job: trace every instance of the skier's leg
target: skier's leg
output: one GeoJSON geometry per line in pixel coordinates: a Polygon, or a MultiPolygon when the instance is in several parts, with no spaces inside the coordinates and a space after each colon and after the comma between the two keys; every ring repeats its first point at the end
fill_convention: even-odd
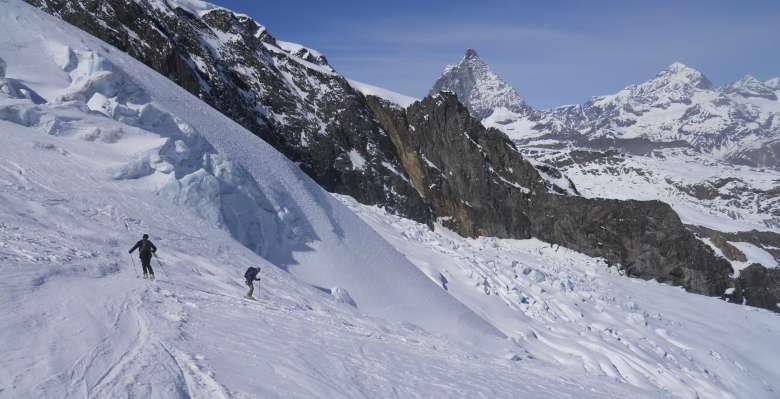
{"type": "Polygon", "coordinates": [[[249,288],[249,290],[247,294],[246,295],[247,298],[253,298],[254,285],[253,282],[249,281],[246,281],[246,283],[249,288]]]}
{"type": "Polygon", "coordinates": [[[145,277],[149,277],[148,278],[153,280],[154,278],[154,272],[151,265],[151,257],[143,257],[142,260],[141,258],[145,277]]]}
{"type": "Polygon", "coordinates": [[[152,268],[151,263],[151,258],[149,261],[149,267],[148,265],[150,280],[155,280],[155,274],[152,268]]]}

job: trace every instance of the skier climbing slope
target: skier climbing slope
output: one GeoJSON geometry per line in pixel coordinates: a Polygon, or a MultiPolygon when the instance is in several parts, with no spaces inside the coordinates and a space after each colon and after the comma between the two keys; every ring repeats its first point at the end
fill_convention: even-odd
{"type": "Polygon", "coordinates": [[[245,296],[245,298],[250,299],[256,299],[253,297],[254,287],[254,281],[260,281],[260,279],[256,277],[261,270],[259,267],[249,267],[245,272],[244,276],[245,280],[245,284],[249,287],[249,290],[245,296]]]}
{"type": "Polygon", "coordinates": [[[143,234],[142,238],[127,252],[131,254],[137,249],[138,249],[143,271],[144,279],[155,280],[155,275],[151,265],[151,258],[157,253],[157,248],[149,239],[148,234],[143,234]]]}

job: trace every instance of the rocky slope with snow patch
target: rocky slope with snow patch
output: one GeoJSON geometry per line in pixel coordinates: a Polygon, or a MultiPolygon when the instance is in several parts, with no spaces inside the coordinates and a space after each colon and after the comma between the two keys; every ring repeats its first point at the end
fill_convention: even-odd
{"type": "Polygon", "coordinates": [[[413,188],[408,185],[392,145],[373,119],[360,92],[330,66],[324,56],[316,51],[297,44],[278,40],[263,26],[247,16],[202,1],[112,0],[103,2],[42,0],[29,0],[28,2],[98,37],[151,67],[254,133],[300,165],[303,170],[329,191],[344,193],[370,204],[381,204],[416,220],[429,221],[430,215],[413,188]]]}
{"type": "Polygon", "coordinates": [[[621,265],[630,275],[672,283],[702,294],[720,296],[730,285],[731,267],[726,261],[715,256],[712,250],[695,238],[669,206],[658,201],[626,201],[584,198],[566,193],[567,186],[559,187],[553,179],[543,177],[531,163],[524,159],[511,141],[497,129],[485,129],[458,100],[453,93],[444,92],[426,98],[403,111],[377,98],[368,98],[371,107],[402,154],[402,158],[413,184],[424,198],[432,204],[433,213],[442,224],[466,236],[489,236],[515,238],[537,237],[621,265]]]}
{"type": "Polygon", "coordinates": [[[780,226],[780,192],[778,188],[780,173],[771,169],[759,169],[727,163],[689,149],[670,148],[654,150],[646,156],[628,154],[613,150],[598,151],[587,149],[555,149],[528,146],[520,148],[524,155],[542,164],[552,165],[569,176],[583,196],[621,199],[660,200],[670,204],[686,223],[700,225],[723,231],[760,230],[777,231],[780,226]]]}
{"type": "MultiPolygon", "coordinates": [[[[670,204],[686,224],[711,228],[721,232],[759,230],[776,231],[780,220],[780,194],[777,190],[780,174],[774,169],[763,169],[739,165],[744,162],[735,160],[735,154],[758,151],[753,143],[771,143],[778,135],[773,120],[776,108],[773,81],[760,82],[749,76],[724,88],[716,88],[702,73],[676,62],[648,82],[627,88],[612,96],[595,97],[584,105],[567,106],[545,111],[512,111],[502,104],[482,113],[482,124],[505,132],[524,156],[532,162],[539,173],[548,170],[560,179],[565,177],[572,184],[567,193],[588,197],[626,200],[663,201],[670,204]],[[720,110],[702,119],[692,118],[701,107],[720,110]],[[710,128],[721,125],[721,130],[710,128]]],[[[456,74],[449,66],[434,87],[439,87],[442,81],[456,81],[460,75],[485,76],[489,66],[469,50],[456,74]],[[480,73],[464,73],[471,65],[478,65],[480,73]]],[[[544,234],[547,228],[541,227],[533,235],[595,255],[594,249],[604,245],[613,249],[620,246],[602,240],[574,245],[571,237],[554,239],[544,234]]],[[[747,303],[774,310],[779,297],[772,293],[778,287],[768,288],[760,282],[754,289],[768,294],[746,298],[747,303]]],[[[480,86],[487,86],[495,78],[485,78],[485,84],[475,83],[468,87],[455,85],[448,86],[467,106],[480,86]]],[[[564,218],[566,213],[549,209],[550,218],[564,218]]],[[[730,259],[737,278],[744,266],[730,259]]],[[[668,275],[656,272],[634,274],[649,278],[668,275]]],[[[512,96],[505,96],[502,101],[526,105],[512,96]]],[[[588,230],[586,221],[579,220],[580,232],[588,230]]],[[[544,225],[545,218],[532,221],[534,226],[544,225]]],[[[587,213],[584,206],[575,206],[578,214],[587,213]]],[[[548,201],[559,209],[565,209],[558,201],[548,201]]],[[[748,284],[748,279],[739,279],[738,284],[748,284]]]]}

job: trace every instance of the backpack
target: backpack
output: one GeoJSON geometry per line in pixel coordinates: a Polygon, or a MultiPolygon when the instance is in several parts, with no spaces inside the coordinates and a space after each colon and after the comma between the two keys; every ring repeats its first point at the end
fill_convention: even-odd
{"type": "Polygon", "coordinates": [[[259,268],[251,267],[249,267],[246,271],[244,275],[246,281],[254,281],[256,277],[260,270],[259,268]]]}
{"type": "Polygon", "coordinates": [[[152,250],[153,246],[149,240],[142,240],[138,243],[140,244],[138,248],[140,253],[146,255],[150,255],[154,252],[152,250]]]}

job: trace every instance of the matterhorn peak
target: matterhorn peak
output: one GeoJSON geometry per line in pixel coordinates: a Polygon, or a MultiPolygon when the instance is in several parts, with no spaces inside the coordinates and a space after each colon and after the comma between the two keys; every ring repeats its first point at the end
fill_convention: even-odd
{"type": "Polygon", "coordinates": [[[479,55],[474,48],[468,48],[459,63],[446,66],[441,76],[435,83],[429,94],[435,94],[442,91],[450,91],[456,94],[460,102],[466,106],[474,117],[481,119],[488,117],[495,109],[503,107],[512,112],[526,114],[532,111],[512,86],[497,75],[479,55]]]}

